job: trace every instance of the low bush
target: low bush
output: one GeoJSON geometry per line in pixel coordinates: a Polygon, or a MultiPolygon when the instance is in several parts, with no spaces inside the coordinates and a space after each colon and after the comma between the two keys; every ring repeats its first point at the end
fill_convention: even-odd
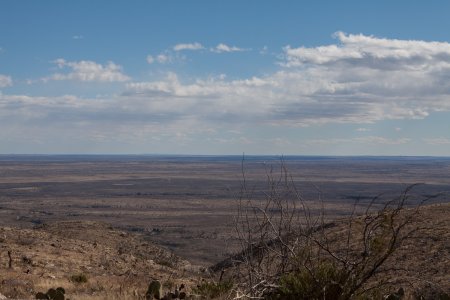
{"type": "Polygon", "coordinates": [[[241,253],[232,259],[237,270],[235,281],[240,283],[234,287],[239,297],[255,299],[315,299],[336,300],[365,299],[373,297],[382,297],[383,293],[389,290],[389,286],[383,279],[383,266],[388,259],[417,228],[413,223],[414,217],[423,202],[438,195],[427,196],[413,195],[414,185],[409,186],[397,196],[390,198],[378,196],[360,207],[357,215],[357,200],[349,217],[332,223],[326,222],[324,203],[320,200],[315,202],[322,207],[318,213],[313,213],[306,202],[297,190],[293,180],[282,162],[279,175],[271,169],[266,172],[267,182],[267,189],[261,192],[249,187],[243,170],[243,179],[238,201],[238,211],[235,221],[236,230],[241,246],[241,253]],[[415,208],[405,209],[408,200],[416,204],[415,208]],[[254,196],[258,192],[266,198],[262,201],[254,196]],[[336,233],[331,229],[338,225],[340,232],[336,233]]]}
{"type": "Polygon", "coordinates": [[[212,282],[204,281],[195,288],[192,289],[192,293],[200,296],[205,299],[212,299],[225,295],[230,292],[233,287],[233,283],[230,281],[216,282],[212,282]]]}
{"type": "Polygon", "coordinates": [[[300,300],[315,299],[332,300],[339,299],[339,297],[342,292],[341,283],[347,280],[348,275],[331,263],[324,262],[315,269],[311,270],[304,269],[289,273],[281,277],[278,283],[279,287],[270,293],[266,298],[272,300],[278,299],[293,300],[297,299],[300,300]]]}
{"type": "Polygon", "coordinates": [[[70,280],[74,283],[80,284],[83,283],[87,283],[88,281],[88,279],[86,275],[82,273],[78,274],[75,274],[71,276],[70,280]]]}

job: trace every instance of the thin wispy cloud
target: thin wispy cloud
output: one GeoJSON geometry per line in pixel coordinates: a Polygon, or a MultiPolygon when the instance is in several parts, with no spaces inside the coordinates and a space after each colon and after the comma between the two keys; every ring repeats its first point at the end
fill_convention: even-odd
{"type": "Polygon", "coordinates": [[[13,85],[13,82],[11,77],[6,75],[0,74],[0,88],[3,88],[8,87],[13,85]]]}
{"type": "Polygon", "coordinates": [[[369,128],[359,127],[361,128],[357,128],[356,131],[359,132],[367,132],[371,130],[369,128]]]}
{"type": "Polygon", "coordinates": [[[204,49],[203,45],[197,42],[193,43],[181,43],[174,46],[173,49],[175,51],[192,50],[199,50],[204,49]]]}
{"type": "Polygon", "coordinates": [[[162,64],[171,63],[173,60],[172,56],[171,56],[168,54],[160,54],[156,56],[156,61],[157,61],[162,64]]]}
{"type": "Polygon", "coordinates": [[[438,146],[445,145],[450,145],[450,138],[445,138],[442,137],[438,138],[429,138],[423,139],[424,142],[430,145],[438,146]]]}
{"type": "Polygon", "coordinates": [[[155,58],[151,55],[147,55],[146,60],[148,64],[153,64],[155,62],[155,58]]]}
{"type": "Polygon", "coordinates": [[[248,51],[251,49],[246,49],[234,46],[230,46],[223,43],[221,43],[216,46],[212,48],[210,48],[211,51],[217,53],[224,53],[237,52],[248,51]]]}
{"type": "Polygon", "coordinates": [[[58,80],[71,80],[87,82],[123,82],[131,80],[131,78],[123,73],[122,67],[112,62],[109,62],[104,65],[91,61],[67,61],[61,58],[54,61],[53,62],[59,69],[67,72],[56,73],[42,79],[43,81],[58,80]]]}
{"type": "Polygon", "coordinates": [[[320,139],[313,139],[305,141],[306,144],[311,145],[324,145],[324,146],[328,145],[349,144],[354,144],[381,145],[399,145],[406,144],[412,141],[410,138],[402,138],[392,139],[380,136],[365,136],[367,137],[346,138],[342,138],[320,139]]]}
{"type": "Polygon", "coordinates": [[[268,52],[268,48],[267,46],[263,46],[260,50],[259,48],[259,53],[262,55],[266,55],[268,52]]]}
{"type": "Polygon", "coordinates": [[[177,52],[167,51],[168,50],[156,55],[150,55],[152,54],[147,55],[146,60],[148,64],[152,64],[157,63],[162,65],[166,64],[170,64],[178,62],[183,61],[185,57],[177,52]]]}
{"type": "Polygon", "coordinates": [[[225,44],[221,43],[214,47],[207,49],[205,46],[198,42],[191,43],[181,43],[177,44],[171,48],[165,50],[159,54],[155,55],[151,54],[147,55],[146,60],[148,64],[152,64],[156,62],[160,64],[168,64],[183,61],[186,59],[186,55],[180,54],[185,51],[191,51],[208,50],[204,52],[222,53],[239,52],[245,51],[249,51],[252,49],[247,49],[241,48],[234,46],[229,46],[225,44]]]}

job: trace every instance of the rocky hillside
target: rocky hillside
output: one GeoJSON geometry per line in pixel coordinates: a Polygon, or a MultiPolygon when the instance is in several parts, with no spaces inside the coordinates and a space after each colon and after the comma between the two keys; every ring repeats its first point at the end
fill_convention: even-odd
{"type": "MultiPolygon", "coordinates": [[[[221,289],[226,290],[228,295],[232,295],[234,287],[210,284],[212,279],[217,280],[225,272],[224,279],[229,279],[238,287],[240,278],[236,277],[236,264],[230,264],[225,261],[215,267],[217,273],[203,282],[199,266],[193,266],[187,261],[152,243],[139,234],[121,231],[103,223],[95,222],[59,222],[37,226],[32,229],[22,229],[10,227],[0,227],[0,299],[34,299],[37,292],[45,292],[51,288],[64,287],[67,299],[145,299],[145,295],[150,282],[157,280],[161,281],[163,292],[171,291],[183,284],[188,294],[200,284],[210,295],[219,295],[220,299],[227,299],[221,289]]],[[[384,280],[396,288],[403,288],[405,292],[403,299],[440,299],[435,292],[450,294],[449,276],[450,272],[450,203],[422,207],[413,224],[417,229],[387,261],[383,268],[385,272],[382,278],[374,276],[374,280],[384,280]],[[414,297],[419,292],[424,298],[414,297]]],[[[331,241],[337,245],[345,239],[338,237],[346,235],[347,222],[343,219],[334,221],[326,229],[331,241]]]]}
{"type": "MultiPolygon", "coordinates": [[[[421,207],[417,210],[410,208],[403,208],[398,215],[393,217],[399,220],[405,220],[406,215],[412,216],[411,222],[405,226],[402,232],[410,232],[407,236],[374,274],[369,279],[362,289],[368,289],[378,288],[381,294],[374,299],[393,293],[391,299],[450,300],[450,203],[440,203],[421,207]],[[396,291],[402,291],[398,295],[396,291]]],[[[374,219],[374,213],[368,217],[355,217],[352,222],[350,241],[350,248],[347,248],[349,235],[349,219],[337,219],[318,228],[315,241],[323,242],[322,247],[302,246],[302,236],[291,239],[297,246],[297,251],[303,255],[312,255],[307,262],[322,257],[323,261],[339,263],[338,259],[345,259],[346,249],[350,249],[350,256],[346,262],[353,263],[361,262],[357,268],[362,268],[364,254],[361,247],[361,241],[364,224],[374,219]]],[[[255,250],[242,252],[211,267],[217,274],[225,272],[225,278],[233,282],[248,283],[248,273],[252,271],[255,279],[258,275],[258,271],[265,270],[258,283],[267,290],[281,282],[276,280],[273,285],[270,280],[280,274],[275,271],[281,263],[281,259],[276,255],[277,249],[283,249],[278,240],[273,239],[259,247],[259,243],[253,246],[255,250]],[[254,253],[252,256],[244,253],[254,253]]],[[[292,285],[286,287],[300,290],[300,284],[306,284],[308,276],[301,277],[300,273],[289,273],[298,275],[296,282],[290,281],[292,285]]],[[[316,275],[328,277],[318,269],[329,265],[311,263],[309,271],[318,271],[316,275]]],[[[380,253],[384,252],[385,242],[379,239],[380,253]]],[[[307,297],[297,298],[291,296],[286,299],[311,299],[307,297]]],[[[297,266],[296,261],[289,261],[287,270],[291,264],[297,266]]],[[[285,299],[282,295],[272,299],[285,299]]],[[[320,299],[334,299],[336,298],[322,297],[320,299]]],[[[368,259],[366,264],[371,264],[372,260],[368,259]]],[[[354,299],[367,299],[357,297],[354,299]]],[[[301,260],[301,256],[295,258],[301,260]]]]}
{"type": "Polygon", "coordinates": [[[41,225],[33,229],[21,229],[10,227],[0,227],[0,294],[9,298],[32,299],[37,292],[45,292],[50,288],[64,287],[68,299],[138,299],[143,297],[149,284],[152,280],[159,280],[164,283],[163,289],[172,289],[182,284],[189,286],[193,285],[197,267],[148,241],[138,234],[132,234],[111,228],[106,224],[94,222],[60,222],[56,223],[41,225]]]}

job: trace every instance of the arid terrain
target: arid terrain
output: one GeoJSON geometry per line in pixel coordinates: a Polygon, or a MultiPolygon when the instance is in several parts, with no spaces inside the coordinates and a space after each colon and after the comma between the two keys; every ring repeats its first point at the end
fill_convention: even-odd
{"type": "Polygon", "coordinates": [[[114,229],[108,225],[103,223],[84,221],[64,221],[36,227],[32,229],[20,229],[12,227],[0,227],[0,293],[9,297],[23,299],[32,299],[37,292],[45,292],[51,288],[64,287],[67,296],[73,299],[138,299],[143,297],[149,282],[154,279],[165,283],[167,289],[171,289],[178,285],[194,286],[198,269],[190,263],[155,245],[147,241],[139,234],[132,234],[114,229]],[[75,277],[80,275],[85,276],[85,283],[75,277]],[[11,268],[9,264],[8,250],[11,255],[11,268]]]}
{"type": "MultiPolygon", "coordinates": [[[[140,296],[151,276],[178,284],[185,282],[192,285],[201,275],[199,270],[224,259],[235,250],[234,219],[243,180],[255,201],[264,201],[263,191],[267,184],[267,175],[279,176],[280,158],[273,157],[221,157],[100,156],[0,156],[0,248],[1,280],[7,284],[0,285],[0,293],[19,296],[63,284],[70,294],[77,290],[78,299],[94,299],[97,292],[102,300],[108,290],[110,298],[133,297],[133,288],[140,296]],[[85,273],[92,279],[82,289],[67,278],[78,273],[85,273]],[[14,259],[13,269],[8,269],[7,251],[11,251],[14,259]],[[127,285],[127,291],[121,290],[121,285],[127,285]]],[[[442,270],[448,270],[449,262],[448,225],[449,203],[450,181],[450,158],[391,158],[365,157],[351,158],[329,157],[285,157],[283,162],[299,192],[308,204],[313,214],[325,210],[327,220],[348,216],[357,200],[360,209],[376,196],[382,194],[384,198],[394,197],[411,184],[420,183],[412,190],[415,196],[408,205],[415,206],[423,197],[440,194],[425,204],[431,205],[422,221],[426,223],[429,231],[418,242],[418,248],[410,255],[432,255],[430,274],[437,268],[440,284],[444,282],[442,270]],[[436,239],[442,242],[435,248],[431,242],[436,239]],[[426,244],[428,248],[419,245],[426,244]]],[[[418,263],[410,268],[415,272],[425,267],[418,263]]],[[[405,252],[404,257],[408,258],[411,253],[405,252]]]]}

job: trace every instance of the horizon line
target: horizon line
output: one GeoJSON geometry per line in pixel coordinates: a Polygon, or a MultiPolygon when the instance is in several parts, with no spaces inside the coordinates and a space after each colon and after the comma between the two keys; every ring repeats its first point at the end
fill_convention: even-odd
{"type": "Polygon", "coordinates": [[[421,158],[419,157],[428,158],[450,158],[450,155],[404,155],[396,154],[398,155],[374,154],[248,154],[244,153],[240,154],[206,154],[160,153],[0,153],[0,156],[156,156],[163,157],[161,156],[180,157],[268,157],[266,156],[275,157],[344,157],[386,157],[421,158]]]}

